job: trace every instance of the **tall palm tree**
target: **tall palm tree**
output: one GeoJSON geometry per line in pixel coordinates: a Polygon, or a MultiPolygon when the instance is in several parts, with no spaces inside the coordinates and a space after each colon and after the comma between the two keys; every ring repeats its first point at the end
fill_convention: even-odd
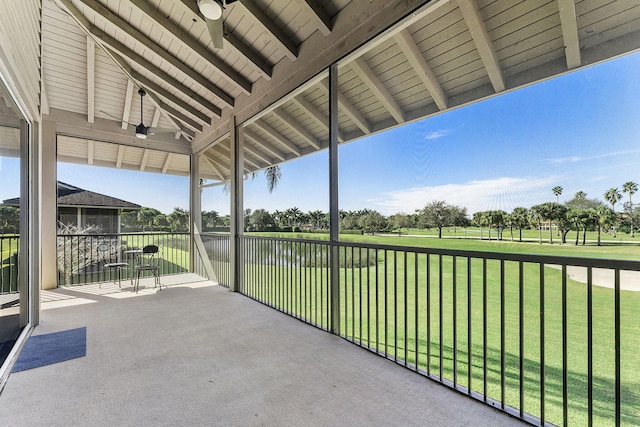
{"type": "Polygon", "coordinates": [[[553,193],[556,197],[556,203],[559,203],[559,197],[562,193],[563,191],[563,187],[559,186],[556,186],[552,188],[552,191],[553,193]]]}
{"type": "Polygon", "coordinates": [[[611,188],[605,192],[604,197],[612,206],[613,213],[614,217],[612,223],[613,237],[616,238],[615,209],[615,204],[622,199],[622,195],[616,186],[615,188],[611,188]]]}
{"type": "Polygon", "coordinates": [[[638,191],[638,184],[631,181],[629,181],[624,183],[622,187],[622,191],[629,194],[629,198],[628,207],[630,223],[630,233],[631,237],[634,237],[633,216],[632,217],[633,210],[632,195],[638,191]]]}

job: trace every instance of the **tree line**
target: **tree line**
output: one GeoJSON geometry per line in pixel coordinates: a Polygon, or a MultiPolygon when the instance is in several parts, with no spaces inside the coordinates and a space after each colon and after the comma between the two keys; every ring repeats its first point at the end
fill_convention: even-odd
{"type": "MultiPolygon", "coordinates": [[[[535,205],[529,208],[517,207],[508,213],[502,210],[491,210],[476,212],[469,218],[466,208],[449,204],[444,201],[433,201],[411,214],[402,213],[386,216],[377,211],[370,209],[339,211],[339,226],[341,230],[352,230],[364,233],[397,232],[400,236],[405,229],[436,229],[441,239],[443,228],[476,226],[480,228],[480,237],[484,238],[485,231],[490,240],[495,238],[501,241],[506,230],[514,241],[514,231],[522,242],[522,230],[527,229],[537,230],[541,244],[543,231],[547,231],[549,243],[553,243],[554,231],[562,243],[566,243],[568,232],[576,231],[575,244],[585,244],[587,231],[597,231],[600,246],[602,232],[610,232],[615,238],[620,227],[633,238],[640,221],[640,205],[636,206],[632,197],[638,190],[638,184],[630,181],[623,184],[621,190],[612,187],[603,194],[605,202],[590,198],[583,191],[579,191],[569,200],[561,205],[559,198],[563,191],[561,185],[551,188],[556,201],[535,205]],[[628,200],[622,204],[622,211],[616,211],[616,206],[622,202],[623,193],[628,195],[628,200]]],[[[264,209],[244,210],[245,231],[325,231],[329,229],[329,214],[320,210],[304,212],[295,207],[284,210],[277,210],[272,213],[264,209]]],[[[168,216],[156,209],[146,207],[139,210],[122,213],[121,222],[123,231],[161,231],[184,232],[189,231],[189,211],[176,207],[168,216]]],[[[11,206],[0,206],[0,231],[4,234],[17,233],[19,224],[19,209],[11,206]]],[[[221,215],[215,211],[202,211],[203,231],[228,231],[230,223],[229,215],[221,215]]]]}
{"type": "MultiPolygon", "coordinates": [[[[575,244],[585,244],[587,231],[598,231],[598,245],[600,245],[602,232],[609,232],[615,237],[620,226],[633,238],[640,219],[640,207],[634,205],[632,197],[638,190],[638,183],[626,182],[622,187],[622,192],[616,188],[611,188],[604,193],[605,202],[595,199],[589,198],[585,192],[579,191],[569,200],[562,204],[558,199],[564,189],[558,185],[551,190],[557,200],[528,207],[516,207],[510,212],[499,210],[491,210],[476,212],[469,218],[466,208],[449,204],[445,201],[432,201],[412,214],[400,213],[389,216],[385,216],[375,210],[367,209],[352,211],[339,210],[339,222],[341,230],[359,230],[366,233],[395,232],[401,235],[403,229],[436,229],[441,239],[443,228],[476,226],[480,228],[480,237],[484,238],[485,231],[489,239],[503,240],[505,231],[510,232],[511,240],[515,240],[514,231],[518,236],[518,240],[522,242],[522,231],[526,229],[537,230],[540,243],[543,239],[543,231],[548,232],[548,241],[553,244],[554,232],[566,244],[568,232],[576,232],[575,244]],[[616,205],[622,202],[623,193],[628,194],[628,201],[624,203],[622,212],[616,211],[616,205]]],[[[318,210],[305,213],[295,207],[285,210],[271,213],[264,209],[245,210],[245,230],[250,231],[260,231],[329,230],[329,214],[318,210]]]]}

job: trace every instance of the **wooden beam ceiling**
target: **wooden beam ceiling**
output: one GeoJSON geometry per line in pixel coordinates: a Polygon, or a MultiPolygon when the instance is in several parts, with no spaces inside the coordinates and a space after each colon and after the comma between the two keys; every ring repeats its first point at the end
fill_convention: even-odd
{"type": "Polygon", "coordinates": [[[564,42],[567,67],[569,70],[581,66],[581,58],[577,22],[575,6],[574,0],[558,0],[559,12],[564,42]]]}
{"type": "Polygon", "coordinates": [[[505,90],[506,86],[504,77],[494,48],[479,11],[475,0],[456,0],[460,10],[473,39],[481,59],[488,74],[490,80],[496,92],[501,92],[505,90]]]}
{"type": "Polygon", "coordinates": [[[238,7],[235,5],[242,5],[246,12],[254,18],[256,22],[260,25],[272,36],[272,40],[282,48],[286,57],[293,61],[297,60],[298,51],[297,47],[291,39],[255,4],[253,0],[240,0],[231,6],[233,7],[238,7]]]}
{"type": "Polygon", "coordinates": [[[415,43],[410,33],[405,28],[395,36],[395,41],[402,50],[409,63],[429,92],[434,101],[440,110],[445,110],[447,107],[447,98],[442,88],[435,75],[415,43]]]}

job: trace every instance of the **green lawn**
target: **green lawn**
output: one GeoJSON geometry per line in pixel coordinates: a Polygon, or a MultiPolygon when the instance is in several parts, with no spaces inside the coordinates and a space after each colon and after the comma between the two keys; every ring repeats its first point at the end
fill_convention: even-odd
{"type": "MultiPolygon", "coordinates": [[[[379,262],[364,268],[341,268],[340,334],[349,338],[430,372],[448,379],[468,387],[469,313],[471,324],[471,388],[482,393],[485,381],[483,331],[486,324],[487,396],[501,400],[500,378],[505,377],[504,401],[508,405],[519,407],[520,370],[519,327],[520,292],[517,262],[505,262],[504,293],[501,298],[499,261],[488,261],[486,271],[487,285],[484,289],[482,260],[471,261],[471,291],[467,287],[467,259],[457,259],[455,288],[452,257],[443,257],[441,276],[439,256],[429,258],[429,287],[427,291],[427,255],[409,253],[405,261],[404,252],[388,253],[385,272],[382,251],[378,256],[379,262]],[[504,370],[501,369],[501,303],[504,307],[504,370]],[[456,353],[454,370],[454,329],[456,353]]],[[[539,267],[526,264],[523,283],[524,411],[540,417],[540,350],[541,312],[544,312],[544,366],[545,418],[556,424],[562,424],[562,302],[561,271],[544,267],[545,286],[541,289],[539,267]],[[544,305],[540,305],[540,291],[544,290],[544,305]]],[[[246,264],[248,293],[284,308],[288,312],[314,321],[326,319],[327,301],[319,297],[326,289],[327,271],[312,264],[307,268],[291,265],[278,267],[254,261],[246,264]],[[279,289],[276,283],[288,284],[279,289]]],[[[594,425],[611,425],[614,414],[614,357],[613,290],[593,286],[593,339],[594,425]]],[[[569,406],[568,413],[570,425],[586,425],[587,419],[587,289],[583,283],[567,280],[567,343],[569,406]]],[[[576,247],[572,245],[522,244],[468,240],[374,236],[341,236],[342,240],[405,245],[411,240],[414,246],[428,245],[442,248],[616,258],[638,259],[639,249],[634,246],[576,247]]],[[[636,353],[640,346],[640,328],[637,321],[640,310],[640,292],[622,292],[621,316],[622,425],[634,425],[640,417],[640,378],[635,365],[636,353]]],[[[341,255],[349,267],[352,257],[341,255]]],[[[308,239],[317,235],[300,234],[308,239]]]]}

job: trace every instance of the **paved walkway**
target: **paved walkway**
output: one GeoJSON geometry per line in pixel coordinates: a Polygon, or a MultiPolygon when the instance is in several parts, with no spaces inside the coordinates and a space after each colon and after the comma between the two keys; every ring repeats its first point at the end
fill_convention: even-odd
{"type": "Polygon", "coordinates": [[[87,327],[87,356],[73,360],[11,374],[0,398],[0,425],[5,426],[314,426],[508,426],[525,424],[483,404],[468,398],[335,336],[305,324],[243,296],[207,281],[189,282],[171,285],[159,292],[150,285],[137,294],[113,285],[65,288],[45,292],[41,323],[33,333],[41,334],[81,327],[87,327]]]}
{"type": "MultiPolygon", "coordinates": [[[[621,290],[640,292],[640,272],[634,271],[620,271],[620,286],[621,290]]],[[[610,288],[614,288],[615,282],[613,270],[603,269],[598,269],[594,268],[592,271],[592,281],[594,285],[610,288]]],[[[570,279],[587,284],[587,269],[583,267],[567,266],[567,274],[570,279]]],[[[561,268],[557,266],[552,266],[555,268],[561,268]]]]}

